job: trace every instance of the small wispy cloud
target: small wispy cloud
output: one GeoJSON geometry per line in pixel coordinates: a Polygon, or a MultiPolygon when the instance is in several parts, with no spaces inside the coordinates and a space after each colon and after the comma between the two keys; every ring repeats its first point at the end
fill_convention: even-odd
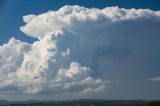
{"type": "Polygon", "coordinates": [[[160,81],[160,76],[156,77],[154,77],[147,80],[154,81],[160,81]]]}

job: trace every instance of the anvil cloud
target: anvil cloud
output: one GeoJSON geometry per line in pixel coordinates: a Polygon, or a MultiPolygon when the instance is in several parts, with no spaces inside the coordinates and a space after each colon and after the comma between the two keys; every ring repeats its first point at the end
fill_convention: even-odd
{"type": "MultiPolygon", "coordinates": [[[[137,53],[143,54],[142,51],[146,51],[146,57],[153,55],[149,51],[157,51],[154,55],[158,55],[159,51],[158,50],[153,48],[158,42],[160,31],[158,27],[160,28],[160,11],[154,11],[147,9],[126,9],[115,7],[107,7],[103,9],[92,8],[90,9],[78,6],[65,6],[56,11],[51,11],[38,15],[31,14],[23,17],[23,19],[26,24],[19,29],[29,37],[37,38],[37,40],[32,44],[11,38],[9,42],[0,46],[0,90],[8,93],[8,91],[21,93],[32,94],[55,93],[53,94],[62,93],[60,94],[73,93],[83,95],[95,93],[106,92],[112,85],[112,81],[107,76],[107,72],[114,70],[119,71],[121,73],[123,69],[116,69],[115,67],[119,68],[124,66],[128,67],[125,61],[130,60],[135,66],[137,61],[133,59],[146,58],[137,53]]],[[[119,76],[114,78],[119,80],[119,76]]],[[[129,71],[127,67],[125,72],[129,71]]]]}

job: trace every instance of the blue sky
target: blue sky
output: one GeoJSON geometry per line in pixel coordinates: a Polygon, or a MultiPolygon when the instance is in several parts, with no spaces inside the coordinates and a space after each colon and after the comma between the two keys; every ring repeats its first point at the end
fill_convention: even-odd
{"type": "Polygon", "coordinates": [[[90,98],[103,99],[140,99],[159,100],[160,98],[159,92],[160,86],[160,29],[160,1],[158,0],[149,1],[143,0],[72,0],[4,0],[0,0],[0,81],[0,99],[17,100],[39,99],[44,100],[51,100],[51,98],[55,100],[78,99],[90,98]],[[65,94],[67,90],[70,94],[65,94]],[[79,11],[83,13],[81,16],[79,11]]]}

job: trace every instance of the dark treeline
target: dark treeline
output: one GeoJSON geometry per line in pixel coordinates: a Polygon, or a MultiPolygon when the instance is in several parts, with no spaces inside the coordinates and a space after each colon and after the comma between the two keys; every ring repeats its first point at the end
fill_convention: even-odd
{"type": "Polygon", "coordinates": [[[72,101],[56,102],[42,102],[28,103],[24,102],[26,103],[13,103],[9,104],[1,105],[0,106],[160,106],[160,101],[111,101],[113,100],[109,101],[104,100],[98,101],[100,100],[95,101],[94,100],[90,101],[72,101]]]}

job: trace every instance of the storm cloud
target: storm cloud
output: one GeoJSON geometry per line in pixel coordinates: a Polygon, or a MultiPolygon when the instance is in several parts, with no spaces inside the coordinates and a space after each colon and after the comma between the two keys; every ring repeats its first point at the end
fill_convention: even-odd
{"type": "Polygon", "coordinates": [[[32,44],[11,38],[9,42],[0,46],[0,90],[5,91],[10,91],[29,94],[39,94],[48,93],[59,94],[74,93],[81,96],[84,95],[97,94],[101,92],[106,92],[114,87],[112,83],[120,83],[116,79],[140,78],[141,73],[147,73],[146,78],[154,77],[155,74],[151,75],[150,71],[159,67],[156,63],[160,63],[160,36],[159,38],[160,30],[160,11],[154,11],[147,9],[127,9],[115,7],[107,7],[103,9],[92,8],[88,8],[77,6],[65,6],[56,11],[51,11],[38,15],[31,14],[23,17],[23,19],[26,24],[19,29],[29,37],[37,38],[37,40],[32,44]]]}

